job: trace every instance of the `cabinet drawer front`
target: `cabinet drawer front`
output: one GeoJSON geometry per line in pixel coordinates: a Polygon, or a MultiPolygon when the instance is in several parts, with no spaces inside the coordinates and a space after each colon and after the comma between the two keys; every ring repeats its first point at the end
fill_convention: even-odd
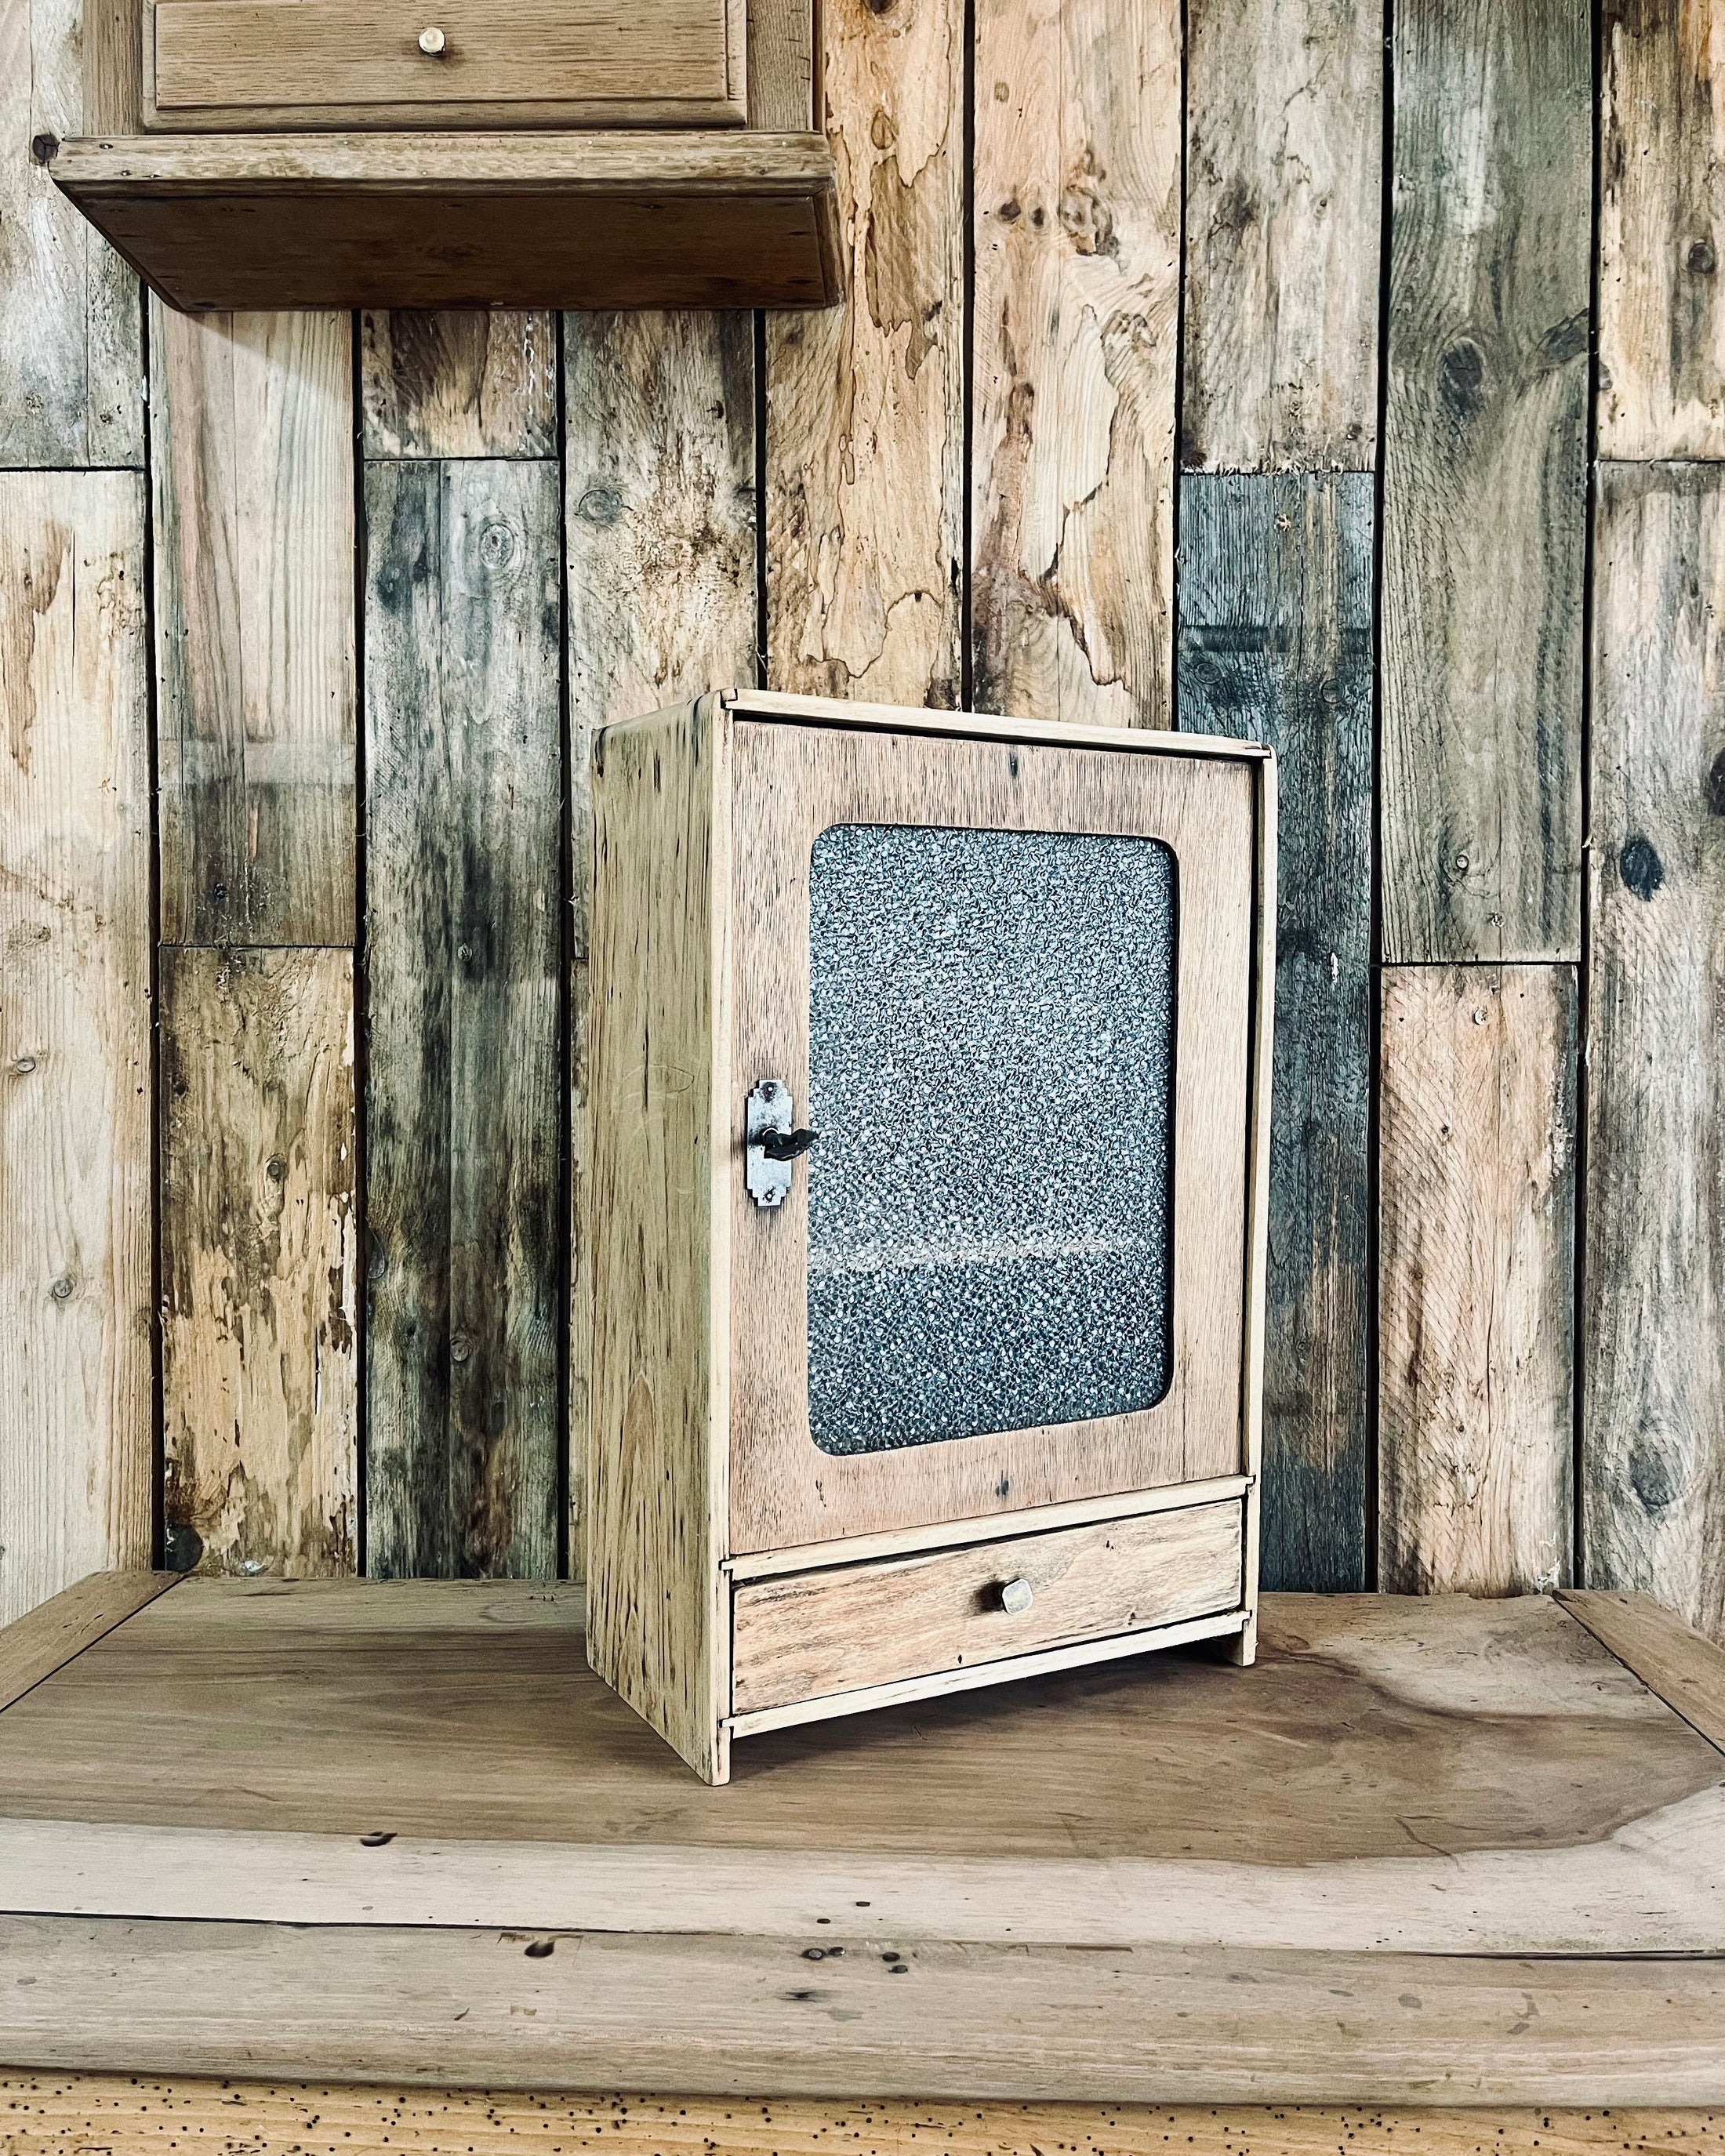
{"type": "Polygon", "coordinates": [[[733,1712],[740,1714],[1009,1658],[1020,1654],[1185,1621],[1240,1607],[1242,1596],[1243,1506],[1236,1499],[1179,1512],[1167,1512],[909,1557],[769,1578],[738,1586],[733,1601],[733,1712]]]}
{"type": "Polygon", "coordinates": [[[721,106],[733,97],[727,54],[726,0],[654,0],[644,8],[613,0],[157,0],[154,11],[154,111],[166,118],[225,110],[358,114],[372,108],[420,108],[433,120],[459,108],[491,105],[546,110],[589,105],[721,106]],[[444,40],[437,54],[422,51],[418,38],[434,28],[444,40]]]}

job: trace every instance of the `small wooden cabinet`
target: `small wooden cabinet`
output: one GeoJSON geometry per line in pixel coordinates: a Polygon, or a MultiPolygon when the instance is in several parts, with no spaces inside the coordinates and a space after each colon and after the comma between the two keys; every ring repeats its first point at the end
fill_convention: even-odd
{"type": "Polygon", "coordinates": [[[1250,1659],[1255,1619],[1275,813],[1273,761],[1255,745],[1158,733],[1092,732],[737,692],[605,731],[595,748],[588,1205],[592,1299],[588,1650],[594,1666],[709,1781],[726,1779],[732,1739],[780,1725],[1210,1636],[1250,1659]]]}
{"type": "Polygon", "coordinates": [[[105,0],[117,15],[92,42],[85,135],[59,145],[50,167],[56,182],[169,305],[187,310],[482,306],[575,308],[825,306],[842,298],[845,280],[834,162],[824,136],[813,0],[105,0]]]}

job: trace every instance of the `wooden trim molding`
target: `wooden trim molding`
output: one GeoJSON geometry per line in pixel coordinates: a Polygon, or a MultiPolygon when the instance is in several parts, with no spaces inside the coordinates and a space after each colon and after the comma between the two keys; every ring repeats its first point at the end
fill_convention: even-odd
{"type": "Polygon", "coordinates": [[[176,1584],[184,1575],[165,1572],[104,1571],[92,1573],[0,1630],[0,1712],[9,1706],[176,1584]]]}
{"type": "Polygon", "coordinates": [[[1692,1727],[1721,1750],[1725,1752],[1725,1650],[1645,1594],[1615,1591],[1563,1589],[1555,1597],[1563,1608],[1692,1727]]]}

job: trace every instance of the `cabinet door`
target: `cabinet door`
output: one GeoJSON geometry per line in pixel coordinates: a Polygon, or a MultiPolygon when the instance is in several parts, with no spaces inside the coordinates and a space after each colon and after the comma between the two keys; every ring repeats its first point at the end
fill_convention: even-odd
{"type": "Polygon", "coordinates": [[[744,118],[745,0],[146,0],[145,19],[146,125],[155,128],[231,131],[742,124],[744,118]]]}
{"type": "Polygon", "coordinates": [[[1181,755],[880,734],[752,720],[739,711],[735,729],[732,885],[735,1167],[732,1224],[731,1548],[758,1551],[1238,1473],[1243,1464],[1250,1043],[1255,940],[1256,784],[1249,763],[1181,755]],[[820,1133],[778,1205],[757,1205],[744,1183],[747,1092],[770,1079],[788,1087],[795,1119],[820,1133]]]}

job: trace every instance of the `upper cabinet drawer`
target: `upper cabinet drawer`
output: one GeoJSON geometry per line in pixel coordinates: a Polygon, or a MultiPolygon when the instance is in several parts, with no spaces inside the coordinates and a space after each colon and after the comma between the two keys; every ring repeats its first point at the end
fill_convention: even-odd
{"type": "Polygon", "coordinates": [[[146,124],[161,129],[261,130],[539,126],[741,125],[745,120],[745,0],[155,0],[145,22],[146,124]]]}

